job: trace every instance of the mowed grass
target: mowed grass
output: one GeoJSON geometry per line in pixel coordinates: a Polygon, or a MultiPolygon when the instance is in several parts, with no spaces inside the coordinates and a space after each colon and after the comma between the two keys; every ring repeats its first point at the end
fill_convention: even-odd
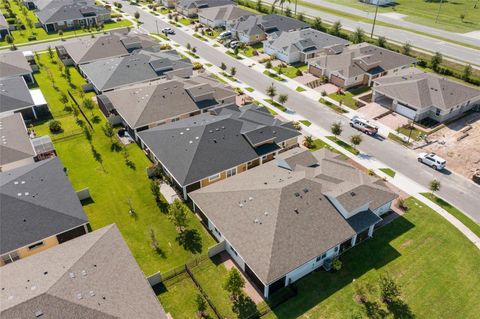
{"type": "MultiPolygon", "coordinates": [[[[297,318],[367,318],[364,307],[354,300],[355,293],[352,282],[356,280],[377,284],[379,276],[386,273],[390,274],[401,287],[403,299],[417,318],[478,318],[480,294],[480,277],[477,272],[480,267],[480,251],[449,223],[439,215],[415,199],[410,198],[406,201],[410,209],[406,214],[384,227],[375,231],[373,238],[348,251],[340,258],[343,263],[342,270],[336,273],[316,272],[300,280],[296,285],[300,291],[298,295],[276,309],[264,318],[280,318],[284,319],[297,318]]],[[[400,314],[394,318],[409,318],[400,314]]]]}
{"type": "Polygon", "coordinates": [[[351,153],[355,155],[359,155],[359,151],[351,145],[341,140],[334,136],[327,136],[326,138],[332,141],[338,145],[342,147],[351,153]]]}
{"type": "Polygon", "coordinates": [[[383,172],[389,176],[393,178],[396,174],[396,173],[393,169],[389,168],[380,168],[379,170],[383,172]]]}
{"type": "MultiPolygon", "coordinates": [[[[15,30],[11,31],[11,34],[14,39],[14,44],[20,44],[29,42],[28,38],[32,36],[36,37],[36,41],[48,40],[61,37],[56,33],[48,33],[41,27],[36,28],[34,25],[38,20],[33,10],[27,10],[25,16],[23,13],[20,6],[14,1],[8,1],[12,10],[16,15],[16,19],[18,19],[22,22],[26,29],[24,30],[15,30]],[[31,29],[27,23],[27,18],[32,21],[33,26],[31,29]]],[[[133,24],[128,20],[123,20],[106,23],[100,31],[105,31],[116,28],[131,26],[133,24]]],[[[89,32],[88,32],[81,29],[73,31],[63,31],[63,37],[68,38],[66,37],[79,36],[89,34],[89,32]]],[[[0,45],[8,45],[4,37],[0,42],[0,45]]],[[[2,1],[0,8],[2,8],[2,12],[5,12],[4,5],[4,1],[2,1]]],[[[91,31],[96,32],[94,28],[91,31]]]]}
{"type": "MultiPolygon", "coordinates": [[[[92,145],[102,160],[95,160],[91,146],[83,134],[54,142],[60,160],[68,169],[68,174],[75,190],[89,188],[92,200],[83,206],[93,230],[112,223],[116,223],[136,260],[146,275],[180,266],[198,254],[204,253],[214,242],[193,214],[189,214],[189,227],[196,236],[197,241],[194,248],[186,249],[177,242],[177,231],[167,216],[166,203],[161,209],[157,205],[150,190],[150,181],[146,175],[146,168],[151,164],[141,149],[135,144],[130,144],[126,148],[134,168],[127,167],[122,151],[111,151],[111,140],[105,136],[102,130],[105,120],[97,106],[93,111],[85,110],[85,113],[90,120],[96,116],[100,122],[93,124],[92,145]],[[160,248],[160,253],[155,252],[150,245],[150,229],[154,229],[160,248]],[[130,205],[135,210],[135,216],[129,215],[130,205]]],[[[78,90],[85,82],[75,69],[71,67],[73,89],[67,82],[56,65],[50,61],[47,54],[41,54],[40,61],[43,65],[40,73],[34,75],[53,113],[63,112],[63,104],[59,102],[59,91],[71,90],[78,100],[81,101],[78,90]],[[54,79],[58,92],[53,86],[48,75],[49,71],[54,79]]],[[[66,114],[59,119],[66,134],[77,131],[78,127],[72,115],[66,114]]],[[[48,122],[41,122],[34,127],[39,135],[48,134],[48,122]]],[[[90,98],[94,94],[88,94],[85,98],[90,98]]]]}
{"type": "MultiPolygon", "coordinates": [[[[379,13],[397,13],[407,15],[403,20],[451,31],[456,32],[467,32],[480,29],[480,7],[477,3],[477,9],[474,8],[476,0],[443,1],[441,5],[438,21],[436,19],[439,9],[440,1],[399,0],[395,0],[396,5],[387,7],[379,7],[379,13]],[[464,20],[460,19],[462,14],[466,14],[464,20]]],[[[376,6],[363,3],[357,0],[328,0],[328,1],[349,6],[366,11],[370,12],[369,17],[372,18],[376,6]]]]}

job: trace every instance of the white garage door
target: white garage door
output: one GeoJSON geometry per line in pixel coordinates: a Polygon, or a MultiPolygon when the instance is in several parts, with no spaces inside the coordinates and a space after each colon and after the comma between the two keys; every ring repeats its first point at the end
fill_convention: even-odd
{"type": "Polygon", "coordinates": [[[414,118],[416,114],[416,111],[409,108],[403,105],[399,104],[397,104],[397,106],[395,110],[398,113],[411,119],[415,119],[414,118]]]}

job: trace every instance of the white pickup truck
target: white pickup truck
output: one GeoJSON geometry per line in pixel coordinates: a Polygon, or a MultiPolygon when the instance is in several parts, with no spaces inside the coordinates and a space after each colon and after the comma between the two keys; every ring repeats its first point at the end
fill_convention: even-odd
{"type": "Polygon", "coordinates": [[[374,135],[378,133],[378,127],[370,123],[369,121],[359,117],[360,116],[354,115],[350,121],[350,126],[355,128],[360,131],[368,135],[374,135]]]}

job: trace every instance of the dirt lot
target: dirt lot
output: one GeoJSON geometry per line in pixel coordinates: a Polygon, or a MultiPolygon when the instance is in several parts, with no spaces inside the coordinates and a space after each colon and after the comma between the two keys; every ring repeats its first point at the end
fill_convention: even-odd
{"type": "Polygon", "coordinates": [[[470,179],[475,171],[480,169],[480,113],[476,113],[463,118],[434,133],[429,136],[429,141],[439,141],[424,148],[428,152],[432,151],[447,160],[447,168],[465,176],[470,179]]]}

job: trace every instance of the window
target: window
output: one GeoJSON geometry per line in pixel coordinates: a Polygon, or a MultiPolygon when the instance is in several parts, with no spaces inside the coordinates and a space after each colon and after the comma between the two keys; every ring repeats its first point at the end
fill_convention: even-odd
{"type": "Polygon", "coordinates": [[[234,248],[230,246],[231,249],[236,256],[238,256],[238,254],[234,248]]]}
{"type": "Polygon", "coordinates": [[[41,246],[43,246],[44,242],[43,244],[43,241],[39,241],[41,242],[38,242],[29,246],[28,247],[29,251],[30,250],[37,248],[41,246]]]}
{"type": "Polygon", "coordinates": [[[231,177],[237,174],[237,169],[236,167],[228,170],[227,171],[227,177],[231,177]]]}
{"type": "Polygon", "coordinates": [[[216,227],[214,227],[215,232],[220,236],[222,236],[222,235],[216,227]]]}
{"type": "Polygon", "coordinates": [[[436,116],[439,116],[441,112],[442,111],[438,108],[436,108],[436,116]]]}
{"type": "Polygon", "coordinates": [[[220,174],[216,174],[212,175],[208,177],[208,181],[211,181],[209,182],[217,180],[220,178],[220,174]]]}
{"type": "Polygon", "coordinates": [[[10,258],[9,254],[8,254],[1,256],[1,257],[4,264],[8,264],[12,262],[11,258],[10,258]]]}
{"type": "Polygon", "coordinates": [[[323,253],[322,255],[316,258],[316,262],[318,262],[326,258],[326,253],[323,253]]]}

